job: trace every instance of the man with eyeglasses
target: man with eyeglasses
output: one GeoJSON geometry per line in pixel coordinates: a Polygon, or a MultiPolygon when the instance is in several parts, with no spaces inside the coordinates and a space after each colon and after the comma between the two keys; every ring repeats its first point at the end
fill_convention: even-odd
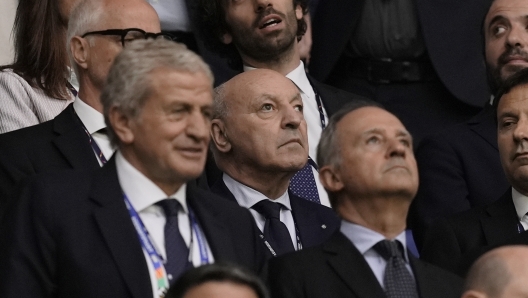
{"type": "Polygon", "coordinates": [[[17,197],[19,192],[18,187],[24,178],[37,173],[49,172],[61,169],[81,169],[94,170],[105,164],[114,152],[107,135],[100,99],[101,91],[110,67],[116,55],[130,42],[137,39],[154,38],[169,38],[160,33],[160,26],[157,14],[151,6],[143,0],[85,0],[72,12],[68,32],[70,62],[79,80],[79,91],[75,101],[53,120],[41,124],[2,135],[0,139],[0,210],[3,210],[2,205],[17,197]]]}

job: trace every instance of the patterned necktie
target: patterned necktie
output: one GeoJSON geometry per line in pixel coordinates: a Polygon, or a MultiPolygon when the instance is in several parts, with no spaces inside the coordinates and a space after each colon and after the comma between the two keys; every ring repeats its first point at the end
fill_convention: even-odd
{"type": "Polygon", "coordinates": [[[165,246],[167,259],[164,265],[166,271],[169,278],[169,283],[171,284],[184,272],[193,266],[188,260],[189,250],[179,230],[178,221],[178,212],[181,207],[180,203],[175,199],[164,199],[156,204],[163,208],[166,217],[166,221],[164,229],[165,242],[165,246]]]}
{"type": "Polygon", "coordinates": [[[300,197],[316,203],[320,204],[319,196],[313,172],[312,167],[316,166],[315,162],[309,157],[306,165],[291,178],[289,188],[292,193],[300,197]]]}
{"type": "Polygon", "coordinates": [[[265,238],[278,256],[285,253],[294,251],[295,250],[288,230],[285,224],[279,220],[281,205],[266,199],[255,204],[251,208],[263,215],[266,219],[263,233],[265,238]]]}
{"type": "Polygon", "coordinates": [[[403,257],[403,249],[401,243],[396,240],[392,241],[388,240],[382,240],[373,246],[373,249],[386,260],[387,264],[385,270],[384,279],[385,292],[388,298],[419,298],[417,291],[416,284],[414,279],[406,267],[405,261],[403,257]]]}

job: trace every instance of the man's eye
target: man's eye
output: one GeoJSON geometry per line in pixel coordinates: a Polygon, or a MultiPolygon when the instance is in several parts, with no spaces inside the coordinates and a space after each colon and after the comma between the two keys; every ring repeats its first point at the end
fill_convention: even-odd
{"type": "Polygon", "coordinates": [[[269,104],[264,104],[261,108],[262,111],[272,111],[273,109],[273,105],[269,104]]]}
{"type": "Polygon", "coordinates": [[[493,35],[499,35],[505,32],[506,30],[507,29],[503,26],[495,26],[492,30],[493,35]]]}
{"type": "Polygon", "coordinates": [[[367,141],[368,144],[376,144],[380,143],[380,139],[378,137],[374,136],[367,139],[367,141]]]}
{"type": "Polygon", "coordinates": [[[303,112],[301,111],[303,111],[303,106],[301,105],[297,105],[293,108],[297,111],[303,112]]]}

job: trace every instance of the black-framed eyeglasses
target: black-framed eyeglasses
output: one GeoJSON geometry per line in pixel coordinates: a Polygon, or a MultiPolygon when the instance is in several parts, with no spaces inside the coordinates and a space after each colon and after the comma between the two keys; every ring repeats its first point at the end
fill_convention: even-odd
{"type": "Polygon", "coordinates": [[[137,28],[129,28],[125,29],[111,29],[99,31],[94,31],[85,33],[81,37],[83,38],[89,35],[111,35],[120,36],[122,45],[124,47],[129,43],[135,40],[146,39],[152,38],[153,39],[163,39],[173,41],[173,39],[170,35],[163,33],[155,33],[147,32],[141,29],[137,28]]]}

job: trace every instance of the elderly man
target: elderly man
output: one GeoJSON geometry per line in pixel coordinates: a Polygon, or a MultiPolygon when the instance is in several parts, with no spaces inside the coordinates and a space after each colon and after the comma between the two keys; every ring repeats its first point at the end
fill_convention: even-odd
{"type": "Polygon", "coordinates": [[[199,176],[204,167],[208,145],[212,106],[212,75],[208,67],[197,55],[178,44],[167,41],[150,40],[131,42],[117,58],[111,69],[101,97],[110,139],[119,149],[104,167],[95,171],[68,171],[36,177],[8,216],[0,238],[0,297],[160,297],[180,274],[190,267],[221,260],[238,263],[257,271],[263,262],[265,253],[257,238],[256,228],[248,211],[207,192],[195,188],[189,181],[199,176]]]}
{"type": "Polygon", "coordinates": [[[75,101],[54,119],[45,123],[0,136],[0,171],[3,175],[0,181],[0,198],[14,198],[18,193],[14,186],[25,177],[38,173],[49,172],[61,169],[96,169],[107,161],[113,153],[105,128],[100,97],[104,82],[113,59],[131,40],[151,37],[162,38],[158,17],[153,8],[143,0],[91,0],[82,2],[73,10],[68,28],[70,59],[79,81],[79,92],[75,101]],[[126,28],[138,28],[132,30],[126,28]]]}
{"type": "Polygon", "coordinates": [[[222,179],[213,186],[211,190],[249,209],[263,234],[263,240],[272,256],[319,244],[328,238],[338,226],[338,220],[333,211],[329,208],[300,198],[288,190],[291,177],[298,171],[304,167],[308,159],[308,143],[306,133],[306,123],[303,116],[303,103],[298,90],[290,80],[279,73],[271,70],[259,69],[240,74],[215,90],[214,119],[212,123],[213,152],[218,166],[224,173],[222,179]]]}
{"type": "Polygon", "coordinates": [[[528,283],[526,283],[526,277],[528,273],[528,247],[524,246],[505,246],[491,251],[479,258],[471,268],[466,279],[465,288],[462,298],[521,298],[528,296],[528,283]]]}
{"type": "MultiPolygon", "coordinates": [[[[215,0],[202,0],[197,2],[203,16],[202,29],[206,44],[218,53],[229,56],[237,71],[247,71],[256,68],[272,69],[291,79],[300,91],[304,109],[304,116],[306,121],[309,147],[309,155],[313,161],[316,155],[316,148],[319,141],[321,132],[326,125],[328,118],[343,105],[360,97],[317,82],[306,74],[304,65],[300,58],[299,41],[303,36],[306,30],[306,23],[303,17],[307,12],[308,0],[233,1],[215,0]]],[[[292,178],[290,188],[293,193],[303,198],[329,206],[327,194],[319,183],[317,167],[314,162],[306,164],[305,168],[292,178]]]]}
{"type": "Polygon", "coordinates": [[[506,192],[493,203],[456,214],[448,218],[440,220],[432,226],[425,239],[422,257],[432,263],[463,275],[476,256],[492,247],[512,243],[528,243],[528,233],[524,232],[528,229],[528,178],[526,166],[526,154],[528,150],[528,122],[526,122],[528,113],[528,69],[523,69],[508,79],[499,91],[495,101],[497,117],[497,131],[498,145],[502,167],[511,186],[506,192]]]}
{"type": "Polygon", "coordinates": [[[318,150],[321,181],[328,193],[333,207],[342,219],[340,230],[320,246],[271,260],[269,264],[269,282],[274,297],[422,297],[459,297],[462,283],[458,277],[414,258],[406,248],[405,227],[408,208],[418,188],[418,173],[412,149],[412,138],[400,121],[393,115],[372,103],[356,103],[345,107],[331,118],[328,126],[323,132],[318,150]]]}

